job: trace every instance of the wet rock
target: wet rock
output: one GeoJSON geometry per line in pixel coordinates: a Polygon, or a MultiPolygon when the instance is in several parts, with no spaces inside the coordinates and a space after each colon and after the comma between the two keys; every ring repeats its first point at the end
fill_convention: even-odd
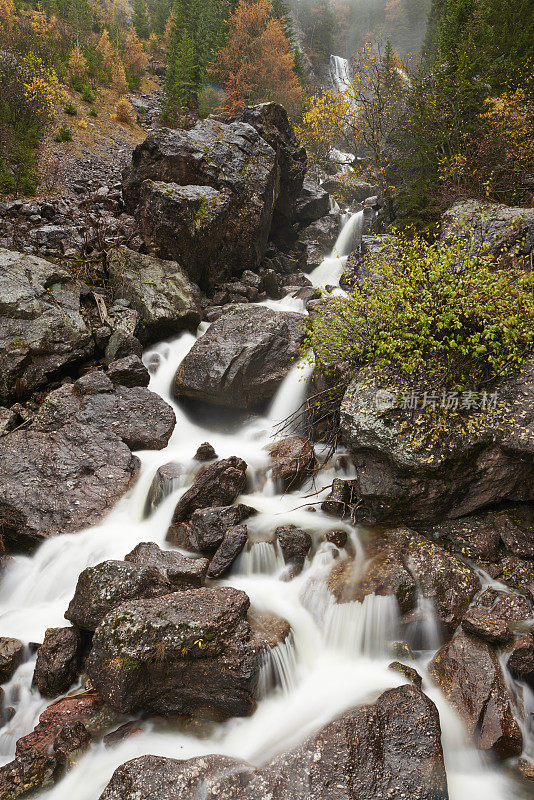
{"type": "Polygon", "coordinates": [[[388,550],[372,558],[362,575],[359,565],[351,560],[341,562],[334,566],[329,577],[328,586],[338,603],[343,603],[356,601],[362,603],[367,595],[387,596],[394,595],[403,613],[412,610],[415,606],[417,594],[417,586],[412,576],[402,562],[401,558],[388,550]]]}
{"type": "Polygon", "coordinates": [[[247,525],[238,525],[226,531],[223,539],[210,562],[208,576],[212,578],[220,578],[228,571],[247,543],[248,538],[247,525]]]}
{"type": "MultiPolygon", "coordinates": [[[[240,458],[234,456],[227,459],[220,460],[201,469],[197,474],[191,488],[185,492],[175,508],[173,519],[174,524],[190,519],[196,510],[212,507],[225,506],[233,502],[246,486],[246,476],[247,464],[240,458]]],[[[240,522],[243,518],[235,521],[240,522]]]]}
{"type": "Polygon", "coordinates": [[[213,447],[210,443],[206,442],[199,446],[195,454],[194,459],[201,462],[213,460],[218,457],[213,447]]]}
{"type": "Polygon", "coordinates": [[[245,308],[233,308],[212,324],[208,331],[195,343],[179,367],[175,377],[174,392],[177,397],[187,397],[237,408],[252,409],[259,407],[271,398],[291,368],[293,359],[298,355],[300,343],[304,335],[303,317],[297,313],[273,311],[263,306],[252,306],[245,308]]]}
{"type": "Polygon", "coordinates": [[[504,652],[507,657],[507,667],[514,676],[525,677],[534,671],[534,638],[527,634],[514,637],[513,641],[504,648],[504,652]]]}
{"type": "Polygon", "coordinates": [[[173,261],[166,261],[147,255],[137,253],[123,246],[112,250],[108,258],[107,265],[110,283],[115,293],[127,298],[140,316],[139,337],[144,342],[152,341],[169,337],[185,329],[195,329],[201,320],[198,305],[198,288],[191,283],[179,265],[173,261]]]}
{"type": "Polygon", "coordinates": [[[17,412],[12,409],[8,408],[0,407],[0,436],[4,435],[15,427],[18,416],[17,412]]]}
{"type": "Polygon", "coordinates": [[[72,766],[76,761],[83,751],[89,747],[91,740],[91,736],[82,722],[76,721],[67,723],[61,728],[54,741],[54,754],[59,764],[63,766],[72,766]]]}
{"type": "Polygon", "coordinates": [[[510,556],[502,559],[499,564],[499,571],[495,576],[505,583],[518,590],[525,593],[534,602],[534,562],[521,559],[515,556],[510,556]]]}
{"type": "Polygon", "coordinates": [[[113,433],[69,420],[63,428],[49,433],[33,429],[16,431],[0,440],[0,460],[2,464],[3,476],[0,492],[0,526],[7,544],[14,549],[31,550],[46,539],[64,532],[74,532],[97,523],[129,488],[137,474],[139,462],[126,445],[113,433]]]}
{"type": "Polygon", "coordinates": [[[534,213],[532,209],[524,208],[516,208],[475,200],[466,200],[457,203],[443,215],[441,237],[445,242],[454,237],[464,240],[467,252],[476,252],[493,254],[498,256],[502,266],[507,266],[518,262],[528,264],[528,257],[534,247],[534,213]]]}
{"type": "Polygon", "coordinates": [[[304,182],[301,192],[296,201],[296,217],[299,223],[304,225],[318,220],[329,213],[330,203],[330,197],[327,191],[322,187],[307,178],[304,182]]]}
{"type": "Polygon", "coordinates": [[[285,619],[277,615],[269,613],[261,613],[254,609],[250,609],[248,616],[249,622],[260,645],[271,650],[287,640],[291,633],[291,627],[289,622],[285,619]]]}
{"type": "Polygon", "coordinates": [[[533,615],[532,609],[526,598],[520,595],[514,594],[509,594],[505,595],[499,595],[500,599],[495,604],[492,609],[492,615],[508,621],[517,621],[530,619],[533,615]]]}
{"type": "Polygon", "coordinates": [[[314,448],[310,441],[297,436],[291,436],[278,442],[270,448],[270,453],[272,465],[272,477],[275,484],[281,486],[284,491],[298,489],[306,479],[312,473],[316,463],[314,448]]]}
{"type": "Polygon", "coordinates": [[[141,566],[123,561],[109,560],[95,566],[87,568],[80,574],[74,595],[65,614],[65,618],[83,630],[94,631],[106,615],[126,601],[143,597],[150,598],[171,593],[170,584],[159,570],[151,566],[141,566]]]}
{"type": "Polygon", "coordinates": [[[479,637],[492,644],[498,645],[506,643],[512,638],[512,634],[506,621],[495,616],[492,612],[485,609],[474,607],[467,613],[462,622],[462,627],[465,632],[479,637]]]}
{"type": "Polygon", "coordinates": [[[447,784],[440,737],[439,715],[434,705],[417,687],[406,685],[383,693],[375,703],[348,712],[325,727],[299,747],[272,760],[259,770],[244,762],[216,755],[181,761],[146,755],[128,762],[117,769],[100,800],[134,800],[139,797],[157,796],[161,800],[187,800],[202,793],[216,796],[222,800],[285,800],[289,796],[298,800],[318,800],[329,797],[338,800],[377,800],[381,798],[409,798],[415,800],[448,800],[447,784]]]}
{"type": "Polygon", "coordinates": [[[82,642],[80,632],[74,627],[67,627],[63,628],[50,628],[46,630],[43,644],[39,647],[33,680],[41,694],[48,697],[54,697],[67,691],[76,679],[80,664],[82,649],[82,642]]]}
{"type": "Polygon", "coordinates": [[[147,507],[154,509],[178,487],[180,479],[183,477],[184,470],[181,464],[170,462],[159,467],[155,474],[149,489],[147,497],[147,507]]]}
{"type": "Polygon", "coordinates": [[[105,348],[105,359],[107,364],[111,364],[114,361],[122,359],[134,355],[140,358],[143,354],[143,349],[141,343],[133,334],[127,333],[120,329],[114,331],[109,339],[105,348]]]}
{"type": "Polygon", "coordinates": [[[2,363],[2,373],[0,377],[0,401],[14,400],[18,395],[30,392],[44,385],[49,379],[58,375],[65,367],[78,363],[91,356],[94,350],[94,342],[80,312],[80,287],[65,270],[40,258],[0,248],[0,359],[2,363]]]}
{"type": "Polygon", "coordinates": [[[238,504],[230,506],[218,506],[199,509],[193,513],[191,520],[191,527],[189,533],[189,537],[192,547],[199,552],[213,552],[222,544],[226,531],[241,523],[253,514],[257,513],[255,509],[244,504],[238,504]]]}
{"type": "Polygon", "coordinates": [[[496,652],[490,645],[478,638],[461,631],[438,651],[428,668],[430,675],[459,714],[476,744],[481,750],[492,751],[497,758],[504,759],[520,753],[522,748],[522,737],[520,728],[514,716],[512,703],[496,652]]]}
{"type": "Polygon", "coordinates": [[[110,431],[132,449],[161,449],[166,446],[177,421],[173,409],[156,394],[143,387],[114,386],[106,375],[91,373],[79,379],[73,384],[67,384],[52,392],[47,396],[34,420],[33,427],[36,431],[51,432],[73,423],[78,423],[103,432],[110,431]]]}
{"type": "Polygon", "coordinates": [[[404,664],[398,661],[394,661],[388,665],[388,669],[392,670],[401,674],[411,683],[421,689],[422,683],[422,679],[418,672],[414,668],[404,664]]]}
{"type": "Polygon", "coordinates": [[[518,524],[508,515],[503,513],[498,515],[496,520],[499,534],[505,547],[515,556],[524,559],[534,559],[534,524],[526,525],[517,520],[518,524]]]}
{"type": "Polygon", "coordinates": [[[343,529],[339,529],[335,530],[329,531],[325,534],[325,540],[333,544],[340,549],[345,547],[347,543],[348,536],[347,532],[343,529]]]}
{"type": "Polygon", "coordinates": [[[396,406],[396,391],[405,389],[398,378],[380,378],[365,369],[353,380],[342,401],[340,414],[343,441],[351,452],[356,469],[353,496],[357,520],[384,523],[432,523],[442,518],[458,518],[505,499],[528,501],[531,497],[534,474],[534,358],[524,364],[518,375],[497,387],[500,401],[496,412],[473,411],[471,432],[466,434],[464,425],[453,428],[447,437],[421,444],[424,435],[420,425],[422,418],[396,406]],[[388,408],[377,407],[376,398],[378,390],[386,391],[391,401],[388,408]]]}
{"type": "Polygon", "coordinates": [[[310,272],[319,266],[327,255],[331,252],[338,237],[340,228],[338,216],[330,215],[323,217],[305,228],[299,234],[299,242],[305,247],[306,257],[306,270],[310,272]]]}
{"type": "Polygon", "coordinates": [[[345,517],[349,513],[353,497],[354,487],[352,480],[346,480],[338,478],[334,478],[332,484],[332,490],[321,504],[321,508],[324,512],[341,518],[345,517]]]}
{"type": "Polygon", "coordinates": [[[130,388],[139,386],[146,387],[150,381],[150,375],[147,369],[139,357],[135,355],[131,355],[124,358],[111,362],[108,367],[106,374],[113,383],[130,388]]]}
{"type": "Polygon", "coordinates": [[[487,514],[473,515],[466,518],[455,520],[445,520],[433,526],[429,526],[419,530],[430,538],[438,537],[443,544],[454,553],[475,560],[481,559],[491,562],[497,561],[500,556],[500,535],[494,514],[487,514]]]}
{"type": "Polygon", "coordinates": [[[162,258],[178,261],[189,277],[204,288],[239,269],[253,268],[258,265],[265,250],[280,186],[279,182],[280,170],[279,156],[251,125],[237,121],[227,124],[213,119],[201,120],[189,131],[164,129],[153,133],[134,150],[131,170],[124,176],[123,191],[127,207],[138,219],[146,246],[162,258]]]}
{"type": "Polygon", "coordinates": [[[312,546],[312,538],[308,533],[292,525],[287,525],[276,528],[275,535],[283,555],[285,563],[293,566],[297,573],[302,571],[307,556],[312,546]]]}
{"type": "Polygon", "coordinates": [[[17,758],[0,768],[0,796],[6,800],[12,800],[40,788],[45,788],[54,782],[54,773],[57,766],[57,761],[53,755],[44,754],[38,757],[28,754],[17,758]]]}
{"type": "Polygon", "coordinates": [[[517,770],[521,778],[525,779],[527,781],[534,781],[534,765],[528,760],[524,758],[520,758],[517,763],[517,770]]]}
{"type": "Polygon", "coordinates": [[[157,599],[145,599],[124,603],[105,618],[95,633],[92,650],[87,661],[87,672],[98,693],[111,708],[126,713],[137,708],[152,713],[190,715],[202,714],[219,719],[252,714],[254,710],[259,667],[258,654],[251,642],[251,630],[247,620],[249,600],[243,592],[230,588],[200,588],[176,593],[157,599]]]}
{"type": "Polygon", "coordinates": [[[5,683],[11,678],[19,666],[22,664],[24,656],[24,644],[18,639],[6,637],[0,637],[0,683],[5,683]]]}
{"type": "Polygon", "coordinates": [[[164,577],[173,591],[182,588],[198,587],[203,585],[209,565],[209,560],[204,558],[189,558],[175,551],[162,551],[154,542],[141,542],[130,553],[126,555],[124,560],[135,565],[156,568],[164,577]]]}

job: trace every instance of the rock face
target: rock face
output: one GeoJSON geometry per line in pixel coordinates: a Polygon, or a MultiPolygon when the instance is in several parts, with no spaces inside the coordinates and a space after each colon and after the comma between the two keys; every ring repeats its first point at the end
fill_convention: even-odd
{"type": "Polygon", "coordinates": [[[42,405],[34,421],[33,426],[35,430],[48,432],[57,430],[70,423],[75,422],[101,432],[110,430],[132,449],[161,449],[166,446],[176,423],[175,414],[171,407],[156,394],[143,387],[133,387],[115,386],[104,373],[92,372],[82,377],[73,384],[66,384],[48,395],[42,405]]]}
{"type": "Polygon", "coordinates": [[[195,344],[181,364],[175,376],[174,390],[177,397],[188,397],[227,406],[246,409],[255,409],[270,400],[288,372],[299,351],[299,347],[304,335],[304,319],[301,315],[290,312],[277,312],[261,306],[232,309],[217,320],[195,344]]]}
{"type": "Polygon", "coordinates": [[[399,528],[385,533],[374,542],[368,554],[371,559],[362,576],[350,561],[340,563],[331,573],[329,585],[338,602],[362,601],[365,596],[373,592],[379,595],[395,595],[403,613],[414,610],[418,593],[432,601],[436,615],[451,635],[463,618],[473,597],[480,588],[480,583],[475,570],[442,549],[439,545],[408,529],[399,528]]]}
{"type": "Polygon", "coordinates": [[[427,522],[443,518],[457,518],[504,499],[527,501],[534,497],[534,359],[524,364],[519,374],[498,389],[499,402],[496,411],[473,412],[469,434],[462,428],[454,429],[437,443],[421,444],[421,430],[410,417],[412,413],[396,406],[394,398],[399,385],[393,379],[386,382],[363,371],[350,385],[341,404],[341,427],[343,439],[353,455],[357,476],[353,484],[353,501],[358,504],[357,518],[378,522],[427,522]],[[393,397],[391,407],[377,409],[376,396],[377,390],[387,391],[387,398],[393,397]]]}
{"type": "Polygon", "coordinates": [[[457,203],[443,215],[441,238],[446,241],[454,237],[460,237],[473,252],[488,253],[499,256],[502,265],[506,266],[516,262],[525,263],[525,267],[529,269],[527,260],[534,247],[534,210],[520,207],[516,208],[474,200],[468,200],[457,203]]]}
{"type": "Polygon", "coordinates": [[[309,225],[300,232],[299,237],[299,242],[305,247],[306,257],[306,268],[309,273],[321,264],[325,257],[332,249],[336,241],[339,234],[339,220],[337,216],[331,215],[327,215],[309,225]]]}
{"type": "Polygon", "coordinates": [[[121,247],[113,250],[108,258],[107,265],[110,283],[116,296],[127,298],[140,316],[140,321],[137,334],[142,341],[146,342],[169,337],[184,329],[196,329],[201,319],[197,303],[199,293],[197,287],[192,284],[176,262],[166,261],[121,247]]]}
{"type": "Polygon", "coordinates": [[[17,394],[29,392],[44,385],[48,378],[57,375],[65,366],[79,362],[90,356],[94,349],[93,339],[80,313],[80,288],[66,271],[40,258],[0,248],[0,357],[2,364],[2,374],[0,378],[0,401],[13,400],[17,394]]]}
{"type": "Polygon", "coordinates": [[[83,630],[94,631],[106,615],[126,601],[146,597],[156,597],[170,593],[171,587],[161,572],[153,566],[141,566],[123,561],[108,560],[94,567],[86,568],[79,576],[74,596],[65,614],[65,618],[83,630]]]}
{"type": "Polygon", "coordinates": [[[429,665],[429,673],[462,718],[470,734],[480,749],[491,751],[500,759],[520,754],[522,747],[522,737],[520,729],[514,716],[511,699],[508,692],[497,654],[490,645],[478,638],[461,631],[449,642],[440,649],[429,665]]]}
{"type": "Polygon", "coordinates": [[[99,695],[114,710],[125,713],[138,708],[151,713],[190,715],[203,712],[219,719],[250,714],[254,711],[259,668],[258,652],[252,641],[251,629],[247,620],[249,600],[243,592],[229,588],[200,588],[167,595],[158,599],[143,599],[122,604],[117,610],[108,614],[96,631],[87,664],[87,672],[99,695]]]}
{"type": "Polygon", "coordinates": [[[76,679],[80,663],[82,642],[80,632],[74,627],[47,629],[43,643],[39,648],[34,675],[34,680],[41,694],[50,697],[54,697],[67,691],[76,679]]]}
{"type": "Polygon", "coordinates": [[[330,203],[330,198],[328,192],[321,187],[310,180],[306,179],[296,204],[296,212],[298,221],[305,225],[316,221],[325,216],[329,213],[330,203]]]}
{"type": "Polygon", "coordinates": [[[373,704],[349,712],[328,725],[298,748],[274,759],[261,769],[255,769],[250,764],[221,756],[210,756],[181,761],[146,755],[128,762],[116,770],[100,800],[134,800],[139,797],[157,797],[161,800],[184,800],[204,794],[215,795],[221,800],[319,800],[329,797],[338,800],[384,800],[408,797],[412,800],[449,800],[441,744],[438,712],[432,702],[417,688],[407,685],[386,692],[373,704]]]}
{"type": "Polygon", "coordinates": [[[265,251],[274,215],[283,218],[291,218],[294,203],[301,189],[306,167],[306,152],[297,143],[286,113],[280,106],[266,104],[259,107],[245,110],[239,119],[227,123],[212,119],[199,121],[191,130],[161,130],[151,134],[134,152],[131,169],[123,176],[123,192],[127,207],[138,219],[146,246],[160,257],[177,261],[191,279],[206,288],[232,273],[259,266],[265,251]]]}
{"type": "Polygon", "coordinates": [[[47,432],[32,429],[16,431],[0,439],[0,460],[3,472],[2,484],[0,488],[0,526],[7,544],[14,549],[31,550],[47,538],[65,532],[74,532],[98,522],[131,485],[137,474],[139,462],[126,445],[112,432],[73,422],[55,431],[47,432]]]}

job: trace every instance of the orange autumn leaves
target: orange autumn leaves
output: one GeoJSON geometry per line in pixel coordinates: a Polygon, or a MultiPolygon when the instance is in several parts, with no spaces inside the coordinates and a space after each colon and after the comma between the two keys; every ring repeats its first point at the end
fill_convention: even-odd
{"type": "Polygon", "coordinates": [[[302,103],[302,91],[294,70],[294,54],[279,20],[273,16],[271,3],[267,0],[240,0],[238,7],[229,20],[226,44],[218,53],[209,72],[214,81],[225,87],[224,110],[234,113],[249,105],[270,100],[283,104],[291,115],[297,113],[302,103]]]}

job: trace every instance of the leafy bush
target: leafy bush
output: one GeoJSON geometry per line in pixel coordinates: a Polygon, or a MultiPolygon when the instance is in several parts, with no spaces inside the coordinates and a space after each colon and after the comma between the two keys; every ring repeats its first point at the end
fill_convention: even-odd
{"type": "Polygon", "coordinates": [[[93,103],[95,99],[95,94],[88,86],[84,86],[82,90],[81,97],[83,101],[89,103],[93,103]]]}
{"type": "Polygon", "coordinates": [[[132,104],[125,98],[121,98],[117,103],[115,107],[115,120],[127,125],[133,125],[135,121],[135,113],[132,104]]]}
{"type": "Polygon", "coordinates": [[[84,91],[85,87],[82,78],[75,76],[73,78],[72,76],[71,84],[73,88],[76,92],[82,93],[84,91]]]}
{"type": "Polygon", "coordinates": [[[72,116],[76,116],[78,112],[76,107],[73,103],[69,101],[64,105],[64,109],[63,109],[65,113],[72,116]]]}
{"type": "Polygon", "coordinates": [[[54,142],[55,141],[59,143],[63,142],[72,141],[72,133],[70,128],[67,124],[62,124],[58,132],[54,138],[54,142]]]}
{"type": "Polygon", "coordinates": [[[98,113],[97,109],[93,106],[90,110],[89,112],[90,116],[94,117],[98,117],[98,113]]]}
{"type": "Polygon", "coordinates": [[[498,378],[513,373],[534,349],[534,273],[500,269],[493,257],[479,252],[459,238],[450,243],[435,242],[431,244],[418,236],[410,240],[399,236],[381,256],[366,259],[362,273],[369,276],[358,281],[349,295],[330,300],[323,311],[310,320],[306,344],[314,352],[318,366],[327,375],[337,374],[348,380],[364,366],[370,365],[378,372],[392,371],[403,379],[410,388],[429,387],[434,391],[488,388],[498,378]]]}

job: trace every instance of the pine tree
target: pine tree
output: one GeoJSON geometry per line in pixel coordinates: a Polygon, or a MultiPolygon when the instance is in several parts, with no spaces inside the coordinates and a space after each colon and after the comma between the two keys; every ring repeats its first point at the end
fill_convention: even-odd
{"type": "Polygon", "coordinates": [[[199,86],[199,66],[197,50],[195,39],[195,29],[190,0],[177,0],[174,6],[165,87],[166,98],[164,110],[164,116],[167,121],[174,121],[179,110],[183,107],[193,108],[196,104],[199,86]]]}
{"type": "Polygon", "coordinates": [[[134,0],[133,6],[134,12],[133,24],[138,37],[141,39],[147,39],[150,31],[149,26],[149,21],[146,0],[134,0]]]}

